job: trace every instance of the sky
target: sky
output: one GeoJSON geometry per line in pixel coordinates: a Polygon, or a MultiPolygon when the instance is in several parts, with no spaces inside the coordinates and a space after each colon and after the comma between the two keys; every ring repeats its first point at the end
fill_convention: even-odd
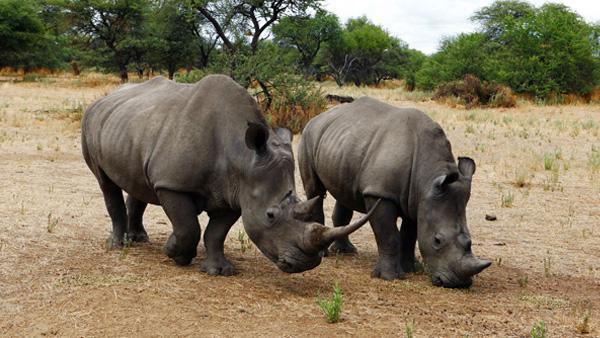
{"type": "MultiPolygon", "coordinates": [[[[325,0],[323,3],[325,8],[339,17],[341,22],[345,22],[348,18],[366,15],[372,22],[383,27],[391,34],[408,43],[409,47],[419,50],[430,55],[436,51],[442,37],[455,35],[465,32],[474,32],[478,27],[468,19],[477,10],[494,2],[493,0],[422,0],[416,1],[382,0],[325,0]]],[[[561,1],[550,1],[565,4],[580,15],[588,22],[600,22],[600,0],[563,0],[561,1]]],[[[537,0],[530,0],[529,2],[537,7],[549,1],[537,0]]]]}

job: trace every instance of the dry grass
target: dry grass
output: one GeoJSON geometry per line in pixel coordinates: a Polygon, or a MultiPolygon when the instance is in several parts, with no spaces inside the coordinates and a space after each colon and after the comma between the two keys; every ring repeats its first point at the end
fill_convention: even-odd
{"type": "MultiPolygon", "coordinates": [[[[397,105],[420,107],[442,125],[452,143],[454,154],[472,156],[478,165],[467,215],[475,254],[497,262],[477,277],[473,288],[467,291],[434,288],[424,274],[410,274],[406,280],[387,282],[369,277],[378,254],[371,229],[366,226],[351,236],[360,253],[355,257],[326,258],[319,268],[293,276],[281,272],[252,246],[242,252],[239,239],[240,223],[236,224],[226,240],[225,251],[240,273],[232,277],[211,277],[198,271],[204,248],[190,267],[176,267],[160,250],[171,231],[167,218],[157,206],[148,209],[145,221],[152,243],[132,246],[126,253],[104,250],[104,242],[110,226],[99,187],[81,158],[78,125],[51,109],[69,107],[69,102],[91,102],[115,87],[111,85],[79,87],[65,79],[51,85],[40,83],[0,83],[0,241],[0,336],[164,336],[399,336],[409,331],[416,336],[528,336],[533,324],[545,321],[549,336],[573,336],[590,330],[589,337],[599,336],[600,300],[600,246],[599,173],[593,169],[594,150],[599,147],[596,125],[600,124],[599,105],[539,106],[525,103],[514,109],[479,109],[472,114],[428,101],[408,101],[399,89],[343,88],[335,93],[343,95],[368,94],[397,105]],[[315,302],[316,295],[328,294],[337,280],[344,291],[344,308],[341,322],[328,325],[315,302]],[[544,183],[550,171],[544,170],[543,154],[561,149],[558,181],[563,189],[544,190],[544,183]],[[516,173],[524,167],[529,182],[525,188],[515,188],[516,173]],[[509,191],[515,196],[512,208],[501,208],[500,197],[509,191]],[[496,213],[498,221],[484,222],[485,213],[496,213]],[[580,125],[578,135],[570,133],[575,122],[580,125]],[[582,127],[582,122],[592,120],[588,129],[582,127]],[[464,132],[471,125],[473,133],[464,132]]],[[[324,212],[331,216],[334,201],[327,197],[324,212]]],[[[206,215],[199,216],[203,228],[207,223],[206,215]]],[[[303,192],[297,176],[298,192],[303,192]]]]}

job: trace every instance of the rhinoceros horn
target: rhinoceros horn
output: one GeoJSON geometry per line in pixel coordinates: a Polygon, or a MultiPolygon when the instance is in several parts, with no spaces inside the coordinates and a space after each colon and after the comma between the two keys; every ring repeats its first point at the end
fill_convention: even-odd
{"type": "Polygon", "coordinates": [[[475,257],[471,254],[472,255],[467,255],[463,257],[463,261],[461,265],[461,274],[465,276],[471,276],[475,275],[479,273],[491,265],[491,261],[485,260],[480,259],[475,257]]]}
{"type": "Polygon", "coordinates": [[[354,232],[367,222],[379,204],[382,199],[378,199],[374,204],[368,212],[368,213],[355,222],[351,224],[343,226],[331,228],[317,223],[313,223],[308,228],[305,234],[303,249],[307,252],[317,252],[326,248],[335,240],[344,236],[346,236],[354,232]]]}

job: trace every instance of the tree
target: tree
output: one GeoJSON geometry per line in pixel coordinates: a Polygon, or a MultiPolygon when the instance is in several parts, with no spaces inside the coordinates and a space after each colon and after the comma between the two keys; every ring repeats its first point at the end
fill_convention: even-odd
{"type": "Polygon", "coordinates": [[[84,37],[88,46],[100,52],[107,52],[112,62],[118,69],[122,82],[128,81],[128,72],[127,67],[134,57],[140,61],[139,52],[143,50],[139,48],[143,39],[145,11],[148,7],[147,0],[66,0],[65,6],[68,12],[75,34],[84,37]],[[137,46],[138,55],[133,54],[137,46]]]}
{"type": "Polygon", "coordinates": [[[191,8],[187,7],[179,1],[173,0],[166,0],[162,5],[157,8],[153,16],[150,29],[151,40],[153,41],[154,57],[157,64],[167,69],[169,79],[173,79],[173,75],[178,68],[193,64],[198,48],[196,44],[192,43],[196,38],[196,26],[194,21],[196,18],[191,12],[191,8]]]}
{"type": "Polygon", "coordinates": [[[474,75],[481,79],[486,79],[484,72],[484,64],[487,58],[484,35],[480,33],[463,34],[456,36],[443,39],[440,45],[440,50],[429,58],[415,76],[416,86],[424,89],[431,90],[441,83],[462,79],[465,75],[470,74],[474,75]]]}
{"type": "Polygon", "coordinates": [[[299,55],[299,63],[301,70],[305,77],[315,73],[313,63],[317,55],[323,44],[334,39],[341,34],[341,28],[338,19],[335,15],[319,9],[314,16],[291,16],[282,18],[277,24],[273,26],[274,41],[283,47],[294,48],[299,55]]]}
{"type": "Polygon", "coordinates": [[[349,19],[342,32],[328,42],[322,57],[326,60],[330,73],[340,87],[348,79],[353,81],[356,85],[369,84],[375,83],[393,73],[399,74],[398,69],[391,63],[399,62],[407,46],[400,40],[392,37],[382,28],[374,24],[364,17],[349,19]]]}
{"type": "Polygon", "coordinates": [[[31,0],[2,0],[0,4],[0,67],[8,66],[18,68],[23,68],[27,71],[34,68],[41,67],[55,68],[61,66],[63,61],[61,41],[47,29],[42,19],[42,3],[31,0]]]}
{"type": "Polygon", "coordinates": [[[509,85],[516,92],[531,93],[541,98],[563,93],[585,94],[590,92],[598,80],[595,70],[598,66],[594,54],[594,28],[566,6],[558,4],[548,4],[535,8],[526,3],[515,1],[499,1],[488,7],[484,7],[473,16],[473,20],[480,23],[482,33],[487,37],[486,51],[490,56],[484,65],[486,76],[491,80],[509,85]]]}

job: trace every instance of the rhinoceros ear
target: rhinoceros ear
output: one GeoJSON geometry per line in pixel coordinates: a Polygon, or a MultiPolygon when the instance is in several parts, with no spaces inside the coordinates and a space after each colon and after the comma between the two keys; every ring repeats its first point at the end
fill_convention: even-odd
{"type": "Polygon", "coordinates": [[[246,144],[249,149],[255,150],[258,154],[262,154],[266,152],[267,147],[266,146],[269,135],[268,128],[262,124],[252,122],[248,122],[248,128],[246,132],[245,139],[246,144]]]}
{"type": "Polygon", "coordinates": [[[274,131],[284,142],[292,144],[293,136],[292,132],[289,129],[285,128],[275,128],[274,131]]]}
{"type": "Polygon", "coordinates": [[[475,164],[474,160],[468,157],[458,157],[458,168],[460,173],[464,176],[468,178],[471,178],[475,172],[476,168],[476,164],[475,164]]]}

